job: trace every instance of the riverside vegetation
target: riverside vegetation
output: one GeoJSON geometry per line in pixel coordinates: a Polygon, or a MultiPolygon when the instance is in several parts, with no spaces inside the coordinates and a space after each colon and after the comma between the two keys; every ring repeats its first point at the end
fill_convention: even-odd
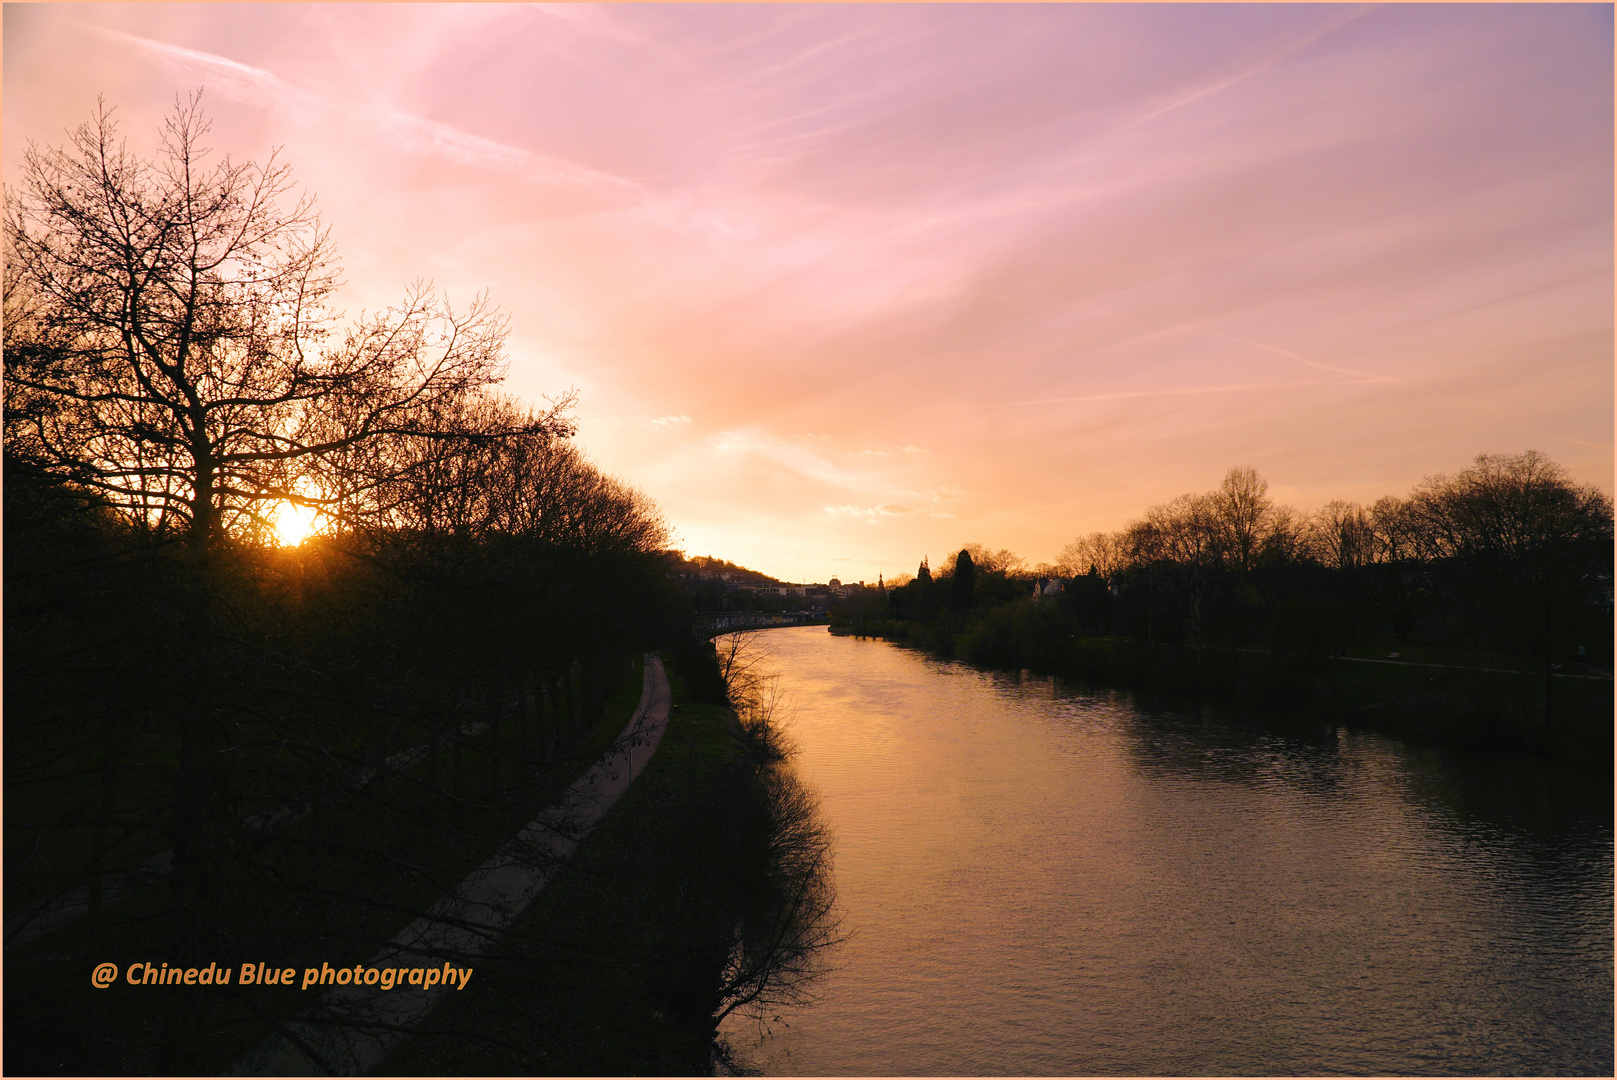
{"type": "Polygon", "coordinates": [[[386,1061],[385,1069],[402,1074],[703,1075],[734,1064],[717,1028],[727,1015],[738,1012],[768,1024],[784,1007],[804,1003],[838,933],[829,839],[812,796],[796,779],[768,680],[759,678],[758,658],[749,635],[731,635],[718,650],[696,642],[671,656],[676,706],[656,755],[599,829],[591,835],[514,929],[511,950],[478,971],[482,985],[449,1002],[436,1030],[416,1036],[386,1061]]]}
{"type": "Polygon", "coordinates": [[[1009,552],[968,545],[935,574],[926,563],[888,589],[859,591],[832,611],[832,632],[887,637],[975,663],[1196,695],[1204,700],[1311,713],[1427,741],[1547,754],[1608,768],[1612,744],[1612,504],[1604,492],[1574,483],[1546,456],[1530,451],[1517,455],[1483,455],[1455,475],[1431,477],[1406,497],[1387,496],[1369,507],[1337,501],[1306,517],[1274,502],[1253,469],[1232,469],[1218,489],[1158,505],[1119,533],[1093,533],[1069,544],[1057,564],[1030,569],[1009,552]]]}
{"type": "MultiPolygon", "coordinates": [[[[639,694],[641,654],[659,648],[701,655],[663,517],[644,495],[598,471],[573,443],[570,393],[537,410],[503,395],[505,321],[482,299],[459,309],[420,284],[396,308],[350,321],[329,308],[339,277],[328,234],[281,167],[210,159],[198,99],[179,102],[149,159],[130,152],[104,106],[61,148],[31,148],[6,199],[4,305],[6,1071],[16,1073],[221,1073],[307,1003],[294,989],[234,986],[90,987],[96,963],[351,965],[372,956],[558,796],[616,739],[639,694]],[[294,510],[313,516],[319,529],[302,543],[275,543],[277,527],[294,510]]],[[[653,956],[676,1001],[680,1072],[703,1056],[715,1013],[775,993],[795,940],[767,915],[789,804],[808,812],[807,798],[754,759],[774,743],[754,731],[734,753],[700,660],[680,665],[714,703],[684,705],[669,735],[673,757],[699,761],[688,776],[654,769],[647,798],[696,798],[686,815],[605,826],[602,844],[635,850],[644,887],[635,902],[684,914],[642,924],[608,951],[573,935],[575,912],[556,899],[488,954],[422,957],[422,963],[478,969],[480,982],[510,1001],[549,979],[598,989],[576,1000],[606,1001],[627,949],[653,956]],[[717,814],[731,831],[708,850],[691,831],[717,814]]],[[[546,1061],[620,1060],[560,1020],[558,1042],[502,1041],[493,1014],[429,1016],[419,1034],[449,1073],[475,1067],[470,1049],[505,1046],[504,1068],[542,1072],[546,1061]]],[[[798,831],[799,882],[808,893],[816,840],[811,823],[798,831]]]]}

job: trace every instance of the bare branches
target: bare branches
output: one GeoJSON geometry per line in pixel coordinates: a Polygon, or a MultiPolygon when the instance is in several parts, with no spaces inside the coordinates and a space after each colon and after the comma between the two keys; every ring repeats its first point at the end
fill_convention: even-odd
{"type": "Polygon", "coordinates": [[[466,402],[447,427],[460,435],[445,439],[417,436],[418,445],[405,449],[415,463],[369,493],[378,522],[415,535],[481,539],[493,536],[519,538],[540,550],[566,551],[589,558],[652,552],[667,547],[669,530],[657,507],[642,493],[601,472],[574,446],[556,435],[571,430],[564,416],[572,401],[570,394],[544,411],[525,409],[506,399],[489,396],[466,402]]]}
{"type": "Polygon", "coordinates": [[[1057,560],[1057,567],[1064,576],[1073,577],[1088,573],[1091,569],[1102,578],[1110,578],[1123,564],[1125,552],[1121,535],[1098,532],[1094,532],[1070,542],[1063,550],[1057,560]]]}
{"type": "Polygon", "coordinates": [[[763,1018],[785,1007],[811,1001],[812,985],[825,968],[828,950],[843,940],[831,862],[832,840],[814,795],[797,776],[789,762],[796,751],[784,731],[784,703],[768,648],[759,632],[739,632],[715,639],[716,658],[740,723],[757,803],[754,810],[761,827],[763,880],[753,887],[759,901],[746,906],[732,928],[713,1018],[713,1028],[734,1011],[763,1018]]]}
{"type": "Polygon", "coordinates": [[[294,197],[289,169],[273,155],[262,165],[210,159],[199,95],[192,95],[167,119],[154,161],[132,155],[104,103],[63,148],[28,148],[20,193],[8,194],[6,217],[6,435],[9,443],[59,476],[96,488],[142,528],[182,529],[198,545],[255,518],[254,505],[294,497],[318,503],[331,518],[377,510],[372,494],[420,469],[423,452],[446,442],[468,445],[521,435],[548,440],[571,435],[565,405],[469,430],[463,423],[503,375],[507,320],[481,295],[457,311],[426,282],[413,283],[401,305],[360,319],[338,334],[340,317],[330,305],[341,276],[330,238],[307,195],[294,197]]]}

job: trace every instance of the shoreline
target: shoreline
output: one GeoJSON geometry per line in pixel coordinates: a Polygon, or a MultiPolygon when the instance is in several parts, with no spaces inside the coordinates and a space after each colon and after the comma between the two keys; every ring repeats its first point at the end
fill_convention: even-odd
{"type": "Polygon", "coordinates": [[[1612,678],[1573,672],[1551,672],[1549,718],[1545,716],[1546,678],[1542,672],[1344,656],[1312,656],[1261,650],[1143,644],[1126,638],[1073,637],[1032,642],[1038,650],[951,633],[945,642],[934,624],[882,620],[880,625],[830,627],[831,634],[878,639],[987,670],[1031,672],[1137,691],[1169,694],[1209,705],[1238,707],[1268,714],[1313,713],[1324,721],[1377,731],[1416,744],[1548,758],[1585,768],[1606,770],[1612,754],[1612,678]]]}

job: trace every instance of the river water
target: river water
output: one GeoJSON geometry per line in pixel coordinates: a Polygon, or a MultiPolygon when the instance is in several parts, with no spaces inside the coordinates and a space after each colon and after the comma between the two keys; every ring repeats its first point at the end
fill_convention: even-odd
{"type": "Polygon", "coordinates": [[[763,633],[787,701],[799,772],[817,792],[833,835],[844,942],[833,950],[813,1004],[788,1010],[767,1027],[732,1016],[723,1031],[746,1065],[772,1075],[1200,1075],[1613,1074],[1613,834],[1610,784],[1540,762],[1412,748],[1374,734],[1309,722],[1229,721],[1197,707],[1144,705],[1134,695],[1031,676],[984,672],[885,643],[836,637],[815,626],[763,633]]]}

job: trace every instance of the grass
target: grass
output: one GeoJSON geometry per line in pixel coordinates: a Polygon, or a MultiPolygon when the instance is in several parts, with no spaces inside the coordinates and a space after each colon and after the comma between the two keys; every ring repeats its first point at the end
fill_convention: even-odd
{"type": "Polygon", "coordinates": [[[407,1040],[378,1070],[401,1075],[532,1074],[569,1075],[709,1074],[712,1015],[720,967],[725,959],[736,863],[738,766],[733,714],[728,709],[692,701],[676,676],[674,709],[658,751],[629,790],[513,928],[499,956],[485,959],[467,990],[450,995],[424,1031],[407,1040]]]}
{"type": "Polygon", "coordinates": [[[102,991],[89,987],[89,971],[98,962],[166,961],[191,966],[264,961],[283,967],[361,962],[484,860],[571,784],[618,736],[639,698],[641,675],[639,663],[624,668],[601,721],[562,757],[547,764],[524,762],[484,739],[459,752],[462,793],[443,782],[453,775],[456,750],[444,749],[424,765],[381,778],[358,796],[339,797],[297,823],[263,836],[246,835],[228,876],[215,883],[217,936],[186,956],[167,956],[162,944],[173,940],[164,900],[156,892],[129,898],[8,953],[6,971],[6,1071],[40,1073],[146,1073],[163,1071],[162,1033],[186,1037],[180,1056],[197,1072],[221,1072],[270,1033],[275,1022],[295,1015],[312,1002],[312,995],[278,988],[138,988],[120,984],[102,991]],[[177,1027],[174,1014],[182,1001],[190,1012],[177,1027]]]}
{"type": "MultiPolygon", "coordinates": [[[[979,622],[967,633],[947,637],[945,624],[872,621],[863,630],[983,666],[1013,670],[1025,667],[1066,677],[1187,696],[1196,700],[1319,718],[1378,730],[1415,742],[1548,756],[1601,770],[1608,768],[1612,745],[1612,682],[1607,678],[1554,678],[1548,692],[1541,659],[1377,638],[1359,641],[1345,650],[1345,660],[1320,653],[1296,655],[1257,647],[1192,649],[1117,638],[1019,634],[1013,620],[979,622]],[[1387,660],[1392,652],[1401,663],[1355,663],[1357,659],[1387,660]]],[[[1560,675],[1588,675],[1596,669],[1570,661],[1556,669],[1560,675]]]]}

